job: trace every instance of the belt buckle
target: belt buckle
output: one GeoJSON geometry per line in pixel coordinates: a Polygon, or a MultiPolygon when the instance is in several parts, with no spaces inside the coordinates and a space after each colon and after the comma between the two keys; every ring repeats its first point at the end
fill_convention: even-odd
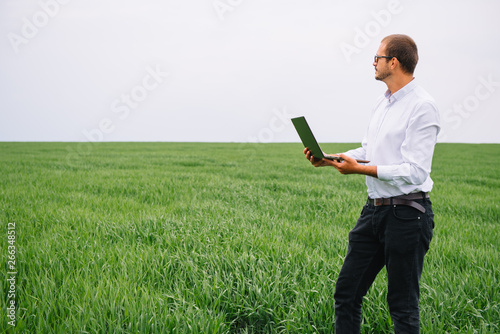
{"type": "Polygon", "coordinates": [[[375,198],[374,201],[374,206],[382,206],[384,202],[384,199],[382,198],[375,198]]]}

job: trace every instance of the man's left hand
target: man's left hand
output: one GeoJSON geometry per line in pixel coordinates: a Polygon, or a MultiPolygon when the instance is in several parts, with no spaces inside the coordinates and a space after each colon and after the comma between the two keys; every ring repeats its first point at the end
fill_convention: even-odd
{"type": "Polygon", "coordinates": [[[377,166],[369,166],[360,164],[354,159],[344,154],[338,154],[343,160],[342,162],[332,161],[332,166],[336,168],[341,174],[361,174],[371,176],[377,178],[377,166]]]}
{"type": "Polygon", "coordinates": [[[355,174],[359,173],[358,170],[359,165],[356,160],[344,154],[339,154],[337,155],[343,159],[343,161],[339,162],[335,161],[334,160],[332,165],[342,174],[355,174]]]}

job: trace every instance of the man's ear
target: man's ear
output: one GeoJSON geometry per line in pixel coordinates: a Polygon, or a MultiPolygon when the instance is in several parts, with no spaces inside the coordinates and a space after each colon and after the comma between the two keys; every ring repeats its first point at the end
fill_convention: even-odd
{"type": "Polygon", "coordinates": [[[399,66],[400,66],[399,60],[395,57],[390,60],[391,64],[390,63],[390,68],[394,70],[395,69],[399,66]]]}

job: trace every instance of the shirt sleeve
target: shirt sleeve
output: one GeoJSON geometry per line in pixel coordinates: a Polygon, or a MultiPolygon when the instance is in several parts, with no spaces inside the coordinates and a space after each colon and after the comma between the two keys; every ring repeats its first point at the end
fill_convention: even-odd
{"type": "Polygon", "coordinates": [[[344,154],[352,158],[362,160],[366,160],[366,149],[367,137],[365,136],[362,141],[362,146],[356,149],[350,150],[346,152],[344,152],[344,154]]]}
{"type": "Polygon", "coordinates": [[[415,184],[416,185],[424,183],[429,176],[431,171],[432,159],[434,148],[440,128],[439,123],[439,113],[434,103],[427,101],[416,107],[411,117],[406,131],[406,135],[401,148],[402,163],[394,165],[381,165],[377,166],[377,176],[380,180],[385,181],[393,185],[415,184]]]}

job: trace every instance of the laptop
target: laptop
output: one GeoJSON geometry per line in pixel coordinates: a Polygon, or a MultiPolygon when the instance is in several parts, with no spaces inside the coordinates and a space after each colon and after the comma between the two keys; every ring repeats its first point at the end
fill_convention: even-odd
{"type": "MultiPolygon", "coordinates": [[[[328,155],[324,154],[316,140],[304,116],[300,116],[302,117],[292,118],[291,120],[304,146],[307,147],[315,158],[322,159],[335,160],[339,162],[343,161],[343,159],[337,156],[328,155]]],[[[370,161],[364,160],[355,160],[359,163],[367,163],[370,161]]]]}

